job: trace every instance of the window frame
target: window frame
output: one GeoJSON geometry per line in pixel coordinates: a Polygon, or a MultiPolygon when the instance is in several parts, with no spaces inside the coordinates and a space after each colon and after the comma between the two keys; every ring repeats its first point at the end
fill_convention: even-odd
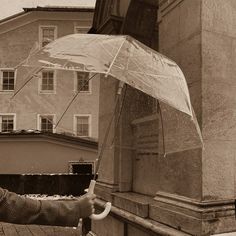
{"type": "Polygon", "coordinates": [[[56,70],[52,69],[43,69],[40,73],[39,79],[38,82],[38,93],[41,94],[56,94],[56,84],[57,86],[56,80],[57,76],[55,75],[57,74],[56,70]],[[53,90],[42,90],[43,73],[43,72],[53,72],[53,90]]]}
{"type": "Polygon", "coordinates": [[[16,130],[16,113],[0,113],[0,132],[3,133],[11,132],[16,130]],[[11,131],[2,132],[2,117],[4,116],[13,116],[13,130],[11,131]]]}
{"type": "Polygon", "coordinates": [[[11,93],[15,91],[16,79],[16,70],[13,68],[0,68],[0,91],[6,93],[8,92],[11,93]],[[3,72],[14,72],[14,89],[12,90],[7,90],[3,89],[3,72]]]}
{"type": "Polygon", "coordinates": [[[78,137],[84,138],[91,137],[92,131],[92,115],[90,114],[75,114],[74,117],[73,127],[74,133],[75,136],[78,137]],[[80,135],[82,136],[77,135],[77,123],[78,119],[77,118],[80,117],[88,117],[88,135],[86,136],[84,136],[80,135]]]}
{"type": "Polygon", "coordinates": [[[39,25],[39,42],[40,48],[45,47],[41,44],[43,44],[43,29],[48,28],[53,28],[54,30],[54,38],[53,42],[56,38],[57,40],[58,34],[58,27],[55,25],[39,25]]]}
{"type": "Polygon", "coordinates": [[[48,114],[37,114],[37,130],[38,130],[42,132],[41,125],[42,121],[41,118],[47,116],[52,116],[53,120],[53,126],[52,133],[56,133],[55,122],[56,124],[56,115],[54,114],[50,114],[46,113],[48,114]]]}
{"type": "MultiPolygon", "coordinates": [[[[74,71],[74,93],[78,93],[78,73],[88,73],[88,77],[90,78],[91,77],[91,73],[87,72],[74,71]]],[[[89,90],[87,91],[80,91],[79,94],[92,94],[92,79],[91,79],[88,81],[89,85],[89,90]]]]}

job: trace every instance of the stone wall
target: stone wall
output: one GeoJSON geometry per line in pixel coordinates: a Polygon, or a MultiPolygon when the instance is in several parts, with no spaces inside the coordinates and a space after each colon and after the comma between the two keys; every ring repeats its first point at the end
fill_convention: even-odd
{"type": "Polygon", "coordinates": [[[236,133],[236,99],[235,95],[236,83],[235,79],[236,69],[236,16],[236,2],[232,0],[222,1],[219,0],[215,1],[212,0],[208,1],[203,1],[202,12],[202,115],[203,125],[202,130],[205,141],[205,149],[203,152],[203,199],[235,199],[235,175],[236,133]]]}
{"type": "MultiPolygon", "coordinates": [[[[186,78],[190,93],[191,101],[200,125],[201,125],[201,79],[201,14],[201,0],[188,0],[186,1],[161,1],[163,2],[159,10],[159,51],[175,61],[181,68],[186,78]]],[[[161,191],[180,195],[201,200],[201,150],[195,150],[193,151],[187,151],[180,153],[168,155],[166,159],[160,163],[162,172],[161,179],[161,191]],[[187,185],[182,183],[188,181],[187,185]]]]}
{"type": "MultiPolygon", "coordinates": [[[[159,51],[165,55],[176,61],[185,74],[190,93],[191,100],[202,131],[205,147],[169,154],[164,158],[157,157],[158,163],[153,164],[152,160],[140,159],[138,165],[136,153],[141,146],[133,146],[133,151],[128,147],[135,144],[135,133],[130,127],[130,122],[139,118],[144,118],[153,111],[149,105],[149,111],[143,102],[139,102],[141,117],[134,108],[133,102],[137,99],[132,92],[128,98],[128,105],[124,110],[116,141],[112,147],[106,150],[102,171],[106,178],[98,179],[97,193],[101,201],[98,205],[103,206],[104,200],[113,202],[111,213],[103,222],[92,222],[92,229],[95,235],[109,235],[109,230],[102,228],[101,224],[108,224],[116,231],[116,235],[200,235],[210,235],[215,233],[236,231],[235,216],[235,132],[235,83],[233,79],[235,72],[235,19],[235,0],[161,0],[158,12],[159,42],[159,51]],[[146,171],[156,169],[155,175],[146,171]],[[156,194],[150,187],[156,188],[156,194]]],[[[108,109],[115,99],[115,85],[108,84],[101,82],[101,91],[106,91],[106,100],[101,94],[101,104],[107,104],[100,114],[108,114],[108,109]],[[107,92],[111,85],[111,92],[107,92]]],[[[137,122],[136,132],[146,134],[140,127],[142,122],[137,122]]],[[[104,116],[101,120],[101,128],[105,127],[106,121],[104,116]]],[[[114,127],[112,127],[111,138],[115,132],[114,127]]],[[[149,148],[149,152],[153,149],[149,148]]]]}
{"type": "Polygon", "coordinates": [[[202,130],[204,145],[204,150],[190,151],[169,156],[167,161],[168,165],[162,164],[163,176],[163,188],[157,195],[157,210],[153,212],[153,217],[157,220],[190,233],[200,235],[228,231],[234,231],[236,226],[234,219],[235,210],[234,203],[235,193],[234,178],[235,166],[235,118],[234,114],[236,109],[234,95],[235,84],[232,79],[235,73],[234,61],[235,55],[234,47],[235,36],[234,32],[235,6],[235,2],[230,0],[225,1],[189,0],[181,0],[177,1],[161,1],[159,20],[160,40],[160,51],[177,62],[185,74],[190,92],[192,103],[202,130]],[[199,214],[202,209],[204,216],[199,214]],[[174,211],[173,217],[169,214],[174,211]],[[192,209],[188,213],[186,209],[192,209]]]}

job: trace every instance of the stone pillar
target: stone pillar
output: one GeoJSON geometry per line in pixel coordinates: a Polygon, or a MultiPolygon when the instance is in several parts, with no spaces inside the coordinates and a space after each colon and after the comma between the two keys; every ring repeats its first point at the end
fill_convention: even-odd
{"type": "Polygon", "coordinates": [[[205,148],[192,150],[167,156],[166,160],[160,162],[160,188],[156,195],[154,204],[150,207],[150,218],[194,235],[207,235],[214,233],[236,231],[234,197],[235,199],[235,179],[234,175],[235,169],[235,140],[236,136],[235,113],[236,109],[235,84],[236,47],[235,14],[236,16],[235,0],[164,0],[160,2],[159,15],[159,40],[160,52],[176,61],[185,74],[190,92],[192,103],[202,130],[205,148]]]}
{"type": "Polygon", "coordinates": [[[202,130],[205,143],[205,150],[203,150],[202,159],[203,200],[211,202],[223,203],[221,209],[226,206],[227,209],[222,210],[215,225],[216,231],[236,231],[235,214],[235,171],[236,141],[236,98],[235,94],[236,88],[236,82],[235,78],[236,70],[236,30],[235,26],[236,6],[236,2],[232,0],[228,0],[224,1],[220,0],[215,1],[211,0],[203,0],[202,3],[202,98],[202,130]]]}
{"type": "Polygon", "coordinates": [[[110,128],[108,128],[109,124],[110,123],[114,113],[116,97],[117,97],[118,81],[112,78],[105,78],[101,76],[100,84],[99,113],[99,154],[102,148],[104,149],[103,152],[100,165],[98,172],[98,179],[96,187],[96,193],[102,198],[107,201],[111,201],[111,197],[110,193],[118,190],[118,176],[119,170],[118,166],[119,162],[119,148],[115,146],[112,142],[115,134],[115,119],[112,123],[110,128]],[[105,141],[105,136],[109,129],[108,137],[105,141]]]}
{"type": "Polygon", "coordinates": [[[99,170],[98,179],[97,193],[106,200],[110,200],[109,196],[104,195],[98,188],[110,188],[111,191],[118,191],[123,192],[132,191],[132,167],[134,148],[133,132],[131,123],[135,119],[143,116],[146,114],[151,114],[153,110],[153,99],[137,90],[134,89],[127,85],[124,86],[121,95],[117,95],[119,81],[110,77],[106,78],[102,78],[100,82],[101,89],[100,90],[100,103],[99,120],[100,124],[99,129],[99,150],[102,147],[106,130],[113,115],[115,116],[110,129],[108,138],[106,142],[102,159],[99,170]],[[115,110],[117,96],[119,96],[119,102],[116,111],[115,110]]]}

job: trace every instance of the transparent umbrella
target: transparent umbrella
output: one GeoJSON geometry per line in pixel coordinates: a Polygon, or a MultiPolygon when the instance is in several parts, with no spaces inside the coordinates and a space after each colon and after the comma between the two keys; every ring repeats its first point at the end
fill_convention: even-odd
{"type": "Polygon", "coordinates": [[[166,154],[196,148],[202,147],[202,138],[198,123],[191,104],[187,83],[183,73],[177,64],[173,61],[129,36],[117,35],[119,36],[105,35],[79,34],[73,34],[58,39],[52,42],[41,49],[32,51],[28,58],[18,67],[17,77],[19,77],[16,89],[16,95],[32,78],[32,74],[37,74],[44,69],[48,69],[63,70],[103,74],[108,79],[112,77],[157,99],[160,105],[161,115],[161,119],[160,132],[164,138],[159,143],[159,152],[166,154]]]}
{"type": "MultiPolygon", "coordinates": [[[[129,36],[122,36],[82,34],[73,34],[58,39],[39,50],[34,50],[18,69],[18,75],[16,93],[32,78],[31,75],[39,73],[44,68],[74,71],[89,72],[103,74],[108,78],[113,77],[157,99],[162,109],[162,119],[165,130],[165,135],[164,145],[160,145],[160,153],[163,146],[165,146],[163,152],[168,153],[199,147],[203,144],[200,130],[191,103],[187,84],[184,76],[178,65],[173,61],[129,36]],[[26,67],[28,76],[22,76],[26,71],[26,67]]],[[[163,133],[163,128],[159,131],[163,133]]]]}

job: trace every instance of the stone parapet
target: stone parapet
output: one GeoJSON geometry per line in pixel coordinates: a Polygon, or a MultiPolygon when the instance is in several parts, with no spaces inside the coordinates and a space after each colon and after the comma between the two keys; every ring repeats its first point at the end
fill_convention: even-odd
{"type": "Polygon", "coordinates": [[[108,201],[112,202],[112,200],[113,198],[111,194],[116,191],[118,190],[118,185],[114,184],[104,183],[99,181],[96,183],[95,190],[95,194],[101,198],[102,199],[106,201],[108,201]]]}
{"type": "Polygon", "coordinates": [[[134,214],[143,218],[148,218],[149,212],[149,205],[151,201],[152,203],[152,197],[131,192],[126,192],[128,193],[113,193],[113,202],[114,206],[118,207],[126,211],[134,214]]]}
{"type": "MultiPolygon", "coordinates": [[[[132,235],[141,236],[190,236],[190,234],[184,233],[165,225],[152,220],[148,218],[145,219],[141,217],[115,206],[112,206],[111,211],[108,217],[101,221],[92,221],[92,232],[89,233],[89,236],[111,235],[114,236],[134,236],[132,235]],[[102,227],[105,225],[109,225],[112,227],[102,227]]],[[[98,208],[102,209],[105,203],[105,202],[101,200],[96,200],[96,204],[98,208]]]]}
{"type": "Polygon", "coordinates": [[[175,228],[181,231],[189,233],[193,235],[210,235],[214,233],[224,232],[228,232],[236,230],[235,213],[235,206],[234,199],[225,200],[209,201],[198,201],[178,195],[161,192],[157,192],[154,203],[150,205],[149,217],[154,220],[170,226],[175,228]]]}

